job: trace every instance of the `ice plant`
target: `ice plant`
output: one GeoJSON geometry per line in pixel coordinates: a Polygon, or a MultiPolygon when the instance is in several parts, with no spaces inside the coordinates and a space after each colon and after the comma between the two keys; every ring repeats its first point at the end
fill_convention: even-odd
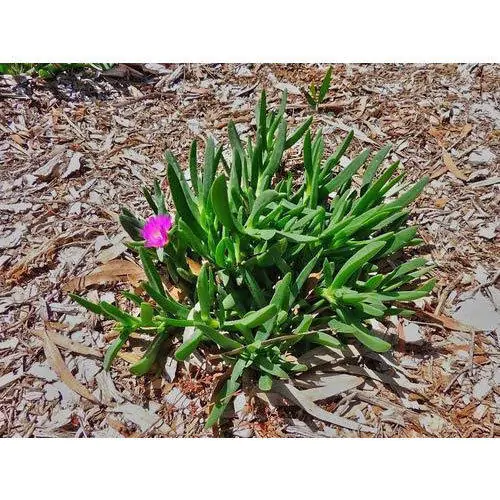
{"type": "Polygon", "coordinates": [[[141,231],[141,235],[145,241],[145,248],[163,248],[168,242],[168,233],[173,226],[172,216],[160,214],[149,217],[146,221],[141,231]]]}
{"type": "Polygon", "coordinates": [[[383,166],[392,149],[388,145],[371,157],[371,150],[364,150],[341,169],[340,164],[354,136],[351,131],[331,156],[324,157],[325,141],[321,129],[311,134],[311,117],[290,133],[286,122],[286,94],[277,110],[268,111],[264,92],[256,109],[256,132],[243,140],[232,122],[228,128],[231,156],[223,156],[223,146],[216,147],[211,137],[206,143],[202,165],[198,160],[197,143],[193,142],[189,157],[189,182],[173,154],[166,152],[168,185],[176,213],[169,244],[159,253],[154,248],[167,242],[166,200],[158,182],[143,192],[155,216],[145,221],[124,207],[119,221],[134,241],[129,246],[139,254],[146,276],[141,293],[123,292],[141,311],[136,316],[104,301],[96,304],[73,294],[75,300],[93,312],[115,320],[120,334],[108,350],[105,359],[106,370],[133,331],[151,335],[151,345],[141,360],[130,367],[133,374],[143,375],[153,367],[164,340],[170,337],[177,345],[175,357],[186,361],[195,351],[216,350],[230,371],[205,425],[215,424],[240,385],[243,372],[248,371],[262,390],[270,390],[275,379],[287,379],[308,368],[296,360],[316,344],[341,349],[351,342],[362,348],[382,353],[392,347],[388,339],[380,338],[371,328],[370,320],[386,321],[389,316],[412,314],[403,304],[430,294],[435,280],[422,281],[432,267],[424,258],[405,259],[404,248],[421,244],[416,226],[407,226],[408,206],[418,197],[429,179],[423,178],[413,185],[406,184],[398,160],[383,166]],[[300,142],[303,168],[297,176],[283,174],[284,153],[300,142]],[[166,281],[177,283],[183,292],[182,302],[173,298],[165,286],[166,281]]]}

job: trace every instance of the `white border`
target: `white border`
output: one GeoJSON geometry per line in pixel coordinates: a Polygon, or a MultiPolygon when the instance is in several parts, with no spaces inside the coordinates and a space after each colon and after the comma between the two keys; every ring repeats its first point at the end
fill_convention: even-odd
{"type": "MultiPolygon", "coordinates": [[[[261,0],[246,2],[205,0],[177,2],[98,1],[74,2],[61,1],[4,2],[1,9],[0,62],[42,61],[63,62],[187,62],[461,62],[466,61],[499,62],[497,2],[478,0],[473,2],[426,0],[405,3],[401,1],[304,2],[261,0]]],[[[0,442],[0,469],[2,476],[2,496],[39,499],[120,498],[226,498],[302,498],[307,500],[324,497],[385,499],[394,498],[480,498],[498,491],[498,440],[360,440],[180,440],[4,440],[0,442]]]]}
{"type": "Polygon", "coordinates": [[[2,473],[2,497],[43,500],[114,499],[146,500],[159,498],[196,499],[289,499],[354,498],[413,500],[422,498],[449,499],[497,498],[498,494],[498,441],[491,439],[262,439],[247,440],[235,439],[124,439],[107,440],[37,439],[25,440],[5,439],[0,442],[0,469],[2,473]]]}
{"type": "Polygon", "coordinates": [[[84,2],[68,2],[64,0],[19,0],[15,2],[3,2],[1,10],[2,26],[0,33],[0,62],[50,61],[55,62],[357,62],[493,62],[500,60],[498,37],[499,6],[495,0],[423,0],[408,2],[400,0],[359,0],[351,1],[317,0],[310,2],[287,0],[254,0],[240,3],[235,0],[134,1],[88,0],[84,2]]]}

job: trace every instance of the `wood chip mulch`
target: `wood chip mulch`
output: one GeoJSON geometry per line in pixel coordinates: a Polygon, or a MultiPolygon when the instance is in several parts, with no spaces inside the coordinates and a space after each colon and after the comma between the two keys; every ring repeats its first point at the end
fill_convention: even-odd
{"type": "MultiPolygon", "coordinates": [[[[74,74],[62,74],[50,83],[27,77],[0,77],[0,436],[19,437],[182,437],[213,436],[202,428],[214,386],[221,375],[220,368],[200,369],[195,365],[177,364],[167,355],[154,375],[139,379],[129,375],[128,366],[145,348],[137,337],[108,373],[102,372],[102,353],[113,333],[109,322],[99,320],[72,302],[67,295],[71,280],[118,259],[128,262],[127,273],[113,279],[112,272],[87,286],[88,297],[125,304],[119,290],[129,289],[136,276],[117,217],[122,204],[148,215],[140,189],[155,178],[164,179],[163,153],[169,148],[185,165],[191,140],[211,135],[225,143],[226,125],[232,119],[243,134],[252,130],[250,121],[260,90],[265,87],[271,103],[278,103],[282,89],[289,92],[288,114],[292,123],[300,123],[310,111],[300,89],[321,80],[328,65],[167,65],[123,65],[110,74],[98,74],[90,69],[74,74]]],[[[350,155],[368,146],[374,149],[391,142],[411,181],[428,174],[433,179],[413,208],[411,223],[419,223],[425,244],[422,253],[434,261],[439,282],[432,297],[415,304],[420,313],[409,322],[395,322],[393,332],[401,339],[390,359],[425,390],[417,395],[374,380],[320,403],[325,410],[376,429],[376,437],[491,437],[500,435],[500,293],[496,284],[499,276],[500,180],[500,66],[479,64],[361,65],[335,65],[329,99],[315,115],[315,127],[322,127],[329,153],[352,127],[356,138],[350,155]]],[[[292,407],[266,406],[247,383],[217,435],[247,437],[374,436],[328,424],[292,407]]],[[[300,158],[291,153],[289,163],[300,168],[300,158]]]]}

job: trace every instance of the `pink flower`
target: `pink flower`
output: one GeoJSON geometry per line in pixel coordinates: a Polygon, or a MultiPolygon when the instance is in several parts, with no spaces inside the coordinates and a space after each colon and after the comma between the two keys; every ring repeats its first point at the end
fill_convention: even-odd
{"type": "Polygon", "coordinates": [[[145,239],[145,247],[152,248],[163,248],[168,242],[168,232],[171,228],[173,224],[172,216],[167,215],[163,215],[159,214],[148,218],[141,232],[141,236],[145,239]]]}

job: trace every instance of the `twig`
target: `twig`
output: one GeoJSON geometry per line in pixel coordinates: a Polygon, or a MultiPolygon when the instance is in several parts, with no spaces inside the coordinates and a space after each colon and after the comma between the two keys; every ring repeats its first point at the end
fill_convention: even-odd
{"type": "Polygon", "coordinates": [[[459,371],[455,374],[452,377],[450,381],[444,389],[442,394],[446,394],[454,384],[460,375],[467,372],[471,368],[470,366],[466,366],[459,371]]]}
{"type": "MultiPolygon", "coordinates": [[[[271,345],[275,343],[287,340],[294,340],[299,339],[310,334],[322,332],[331,332],[331,329],[322,329],[318,330],[313,330],[297,334],[285,335],[266,340],[261,342],[261,346],[271,345]]],[[[242,347],[227,351],[222,354],[208,355],[207,354],[207,358],[214,360],[221,359],[226,356],[236,355],[243,351],[247,346],[242,346],[242,347]]]]}
{"type": "Polygon", "coordinates": [[[494,285],[500,276],[500,270],[495,273],[495,274],[493,278],[489,280],[482,284],[480,284],[472,289],[468,292],[472,294],[483,288],[492,285],[494,285]]]}
{"type": "Polygon", "coordinates": [[[66,114],[64,111],[61,113],[63,117],[74,130],[78,136],[82,139],[85,139],[85,135],[82,132],[70,119],[66,114]]]}
{"type": "Polygon", "coordinates": [[[456,285],[461,281],[461,277],[459,277],[452,281],[452,283],[447,286],[443,291],[440,298],[437,306],[434,312],[435,315],[439,315],[449,295],[456,285]]]}

